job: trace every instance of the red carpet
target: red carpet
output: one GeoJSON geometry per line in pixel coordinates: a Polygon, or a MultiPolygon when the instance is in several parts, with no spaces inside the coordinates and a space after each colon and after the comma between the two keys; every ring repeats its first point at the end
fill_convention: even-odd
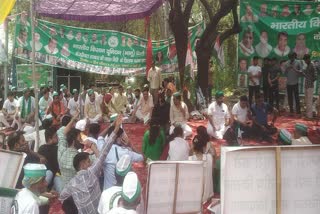
{"type": "MultiPolygon", "coordinates": [[[[309,139],[315,144],[320,144],[320,133],[315,129],[320,128],[320,126],[313,121],[307,121],[302,119],[291,117],[287,117],[281,116],[283,117],[279,117],[275,125],[279,129],[283,128],[287,129],[291,132],[293,132],[295,123],[301,123],[306,124],[309,128],[309,139]]],[[[124,124],[124,128],[136,150],[141,151],[142,145],[142,141],[143,135],[147,127],[142,124],[124,124]]],[[[145,163],[134,163],[133,166],[135,172],[137,173],[141,183],[145,191],[145,187],[147,180],[147,169],[145,163]]],[[[63,214],[59,201],[55,201],[52,205],[50,209],[49,213],[54,214],[63,214]]],[[[197,127],[201,125],[206,126],[207,121],[190,121],[189,124],[193,130],[193,135],[195,135],[197,127]]],[[[212,143],[216,150],[218,156],[220,156],[220,149],[221,145],[226,145],[225,140],[213,140],[212,143]]],[[[258,143],[252,140],[248,140],[243,142],[246,146],[253,145],[276,145],[276,139],[273,144],[262,143],[258,143]]],[[[203,213],[209,213],[205,208],[203,213]]],[[[204,207],[205,207],[209,204],[207,203],[204,207]]],[[[220,197],[218,195],[214,197],[220,197]]],[[[273,137],[276,138],[276,136],[273,137]]]]}

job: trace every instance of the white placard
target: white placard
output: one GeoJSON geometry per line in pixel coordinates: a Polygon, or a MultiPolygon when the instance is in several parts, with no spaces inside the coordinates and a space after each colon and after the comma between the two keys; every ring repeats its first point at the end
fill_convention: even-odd
{"type": "Polygon", "coordinates": [[[311,214],[320,214],[320,146],[313,145],[311,146],[280,146],[279,161],[278,165],[279,173],[279,194],[277,199],[276,172],[277,167],[276,162],[276,147],[244,147],[240,148],[230,147],[223,147],[221,151],[221,199],[222,213],[227,214],[276,214],[276,199],[280,205],[279,213],[284,214],[292,214],[296,213],[311,214]]]}
{"type": "Polygon", "coordinates": [[[223,167],[222,165],[221,184],[222,193],[221,196],[223,209],[221,213],[230,214],[266,214],[275,213],[276,208],[275,204],[276,198],[276,174],[275,151],[267,150],[258,151],[254,150],[242,151],[237,151],[223,152],[225,155],[225,162],[223,167]]]}
{"type": "Polygon", "coordinates": [[[156,161],[150,163],[148,172],[146,208],[148,213],[167,214],[176,213],[197,213],[201,212],[202,206],[202,198],[204,181],[203,174],[203,165],[202,161],[185,161],[181,162],[173,161],[156,161]]]}
{"type": "Polygon", "coordinates": [[[282,205],[281,214],[291,214],[295,213],[308,214],[320,214],[320,148],[314,149],[316,148],[305,147],[305,149],[291,150],[281,150],[281,185],[282,205]]]}
{"type": "Polygon", "coordinates": [[[22,168],[24,161],[26,155],[22,153],[19,153],[0,149],[0,187],[11,188],[15,188],[16,184],[22,168]]]}

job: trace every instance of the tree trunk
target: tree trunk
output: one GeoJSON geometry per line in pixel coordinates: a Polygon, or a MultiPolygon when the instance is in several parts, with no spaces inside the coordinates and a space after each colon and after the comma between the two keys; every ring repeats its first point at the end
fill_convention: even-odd
{"type": "Polygon", "coordinates": [[[208,85],[208,80],[209,62],[211,54],[211,50],[208,48],[201,48],[198,46],[196,47],[197,63],[197,69],[198,67],[197,76],[197,83],[200,88],[201,88],[202,92],[206,98],[208,98],[207,95],[208,95],[207,91],[208,85]]]}
{"type": "Polygon", "coordinates": [[[173,33],[175,40],[176,49],[177,53],[178,65],[179,71],[180,85],[181,89],[183,88],[184,84],[184,76],[185,68],[186,56],[188,44],[188,26],[186,22],[185,23],[185,18],[182,12],[177,10],[178,9],[174,9],[170,11],[169,18],[169,24],[173,33]]]}

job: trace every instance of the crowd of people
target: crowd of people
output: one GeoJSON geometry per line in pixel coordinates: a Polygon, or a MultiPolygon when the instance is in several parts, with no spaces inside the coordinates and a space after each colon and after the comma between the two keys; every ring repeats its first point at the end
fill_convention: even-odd
{"type": "MultiPolygon", "coordinates": [[[[74,88],[70,96],[69,89],[61,84],[58,93],[50,87],[41,87],[40,98],[37,108],[31,88],[23,89],[23,95],[18,99],[14,89],[8,93],[8,97],[3,106],[0,121],[6,128],[16,130],[7,140],[8,150],[26,153],[26,158],[16,188],[22,189],[16,197],[13,207],[17,213],[37,213],[48,208],[47,201],[38,196],[42,194],[49,198],[60,198],[66,213],[126,213],[144,213],[144,203],[141,186],[138,177],[132,170],[132,163],[165,160],[177,161],[196,160],[203,161],[205,169],[203,203],[214,195],[214,183],[216,168],[216,153],[210,138],[226,140],[229,145],[241,145],[243,139],[251,138],[261,141],[273,142],[273,135],[279,132],[274,125],[278,114],[278,103],[275,107],[264,100],[265,95],[258,93],[261,73],[254,57],[252,68],[248,71],[250,75],[249,98],[245,95],[241,96],[238,102],[230,109],[224,102],[224,91],[217,91],[213,102],[209,104],[207,114],[208,122],[207,126],[198,126],[196,134],[191,141],[191,146],[187,140],[192,136],[192,130],[188,123],[190,111],[181,93],[176,88],[172,80],[166,78],[162,81],[160,71],[153,65],[147,78],[150,84],[133,90],[129,85],[125,91],[122,85],[100,90],[91,85],[80,93],[74,88]],[[130,140],[122,124],[124,121],[130,123],[144,123],[147,128],[142,139],[142,152],[138,151],[130,140]],[[39,115],[40,128],[38,145],[31,144],[36,140],[35,114],[39,115]]],[[[279,142],[283,144],[312,144],[307,136],[307,126],[298,123],[293,137],[287,130],[280,130],[279,142]]],[[[293,58],[286,66],[286,72],[297,72],[293,58]]],[[[275,85],[277,76],[269,71],[268,80],[275,85]]],[[[289,98],[290,113],[293,109],[292,98],[289,98]]],[[[296,85],[288,91],[294,94],[296,85]]],[[[294,84],[295,74],[289,74],[293,76],[290,81],[294,84]]],[[[304,56],[307,64],[310,57],[304,56]]],[[[296,105],[297,114],[299,109],[296,105]]]]}

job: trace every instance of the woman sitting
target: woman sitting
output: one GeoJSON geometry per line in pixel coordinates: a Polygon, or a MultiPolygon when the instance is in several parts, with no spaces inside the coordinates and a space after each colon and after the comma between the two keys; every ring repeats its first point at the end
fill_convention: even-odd
{"type": "Polygon", "coordinates": [[[150,124],[150,128],[145,133],[143,139],[142,151],[144,155],[147,159],[155,160],[159,160],[162,153],[165,142],[165,134],[163,128],[160,127],[159,123],[155,120],[151,120],[150,124]]]}

